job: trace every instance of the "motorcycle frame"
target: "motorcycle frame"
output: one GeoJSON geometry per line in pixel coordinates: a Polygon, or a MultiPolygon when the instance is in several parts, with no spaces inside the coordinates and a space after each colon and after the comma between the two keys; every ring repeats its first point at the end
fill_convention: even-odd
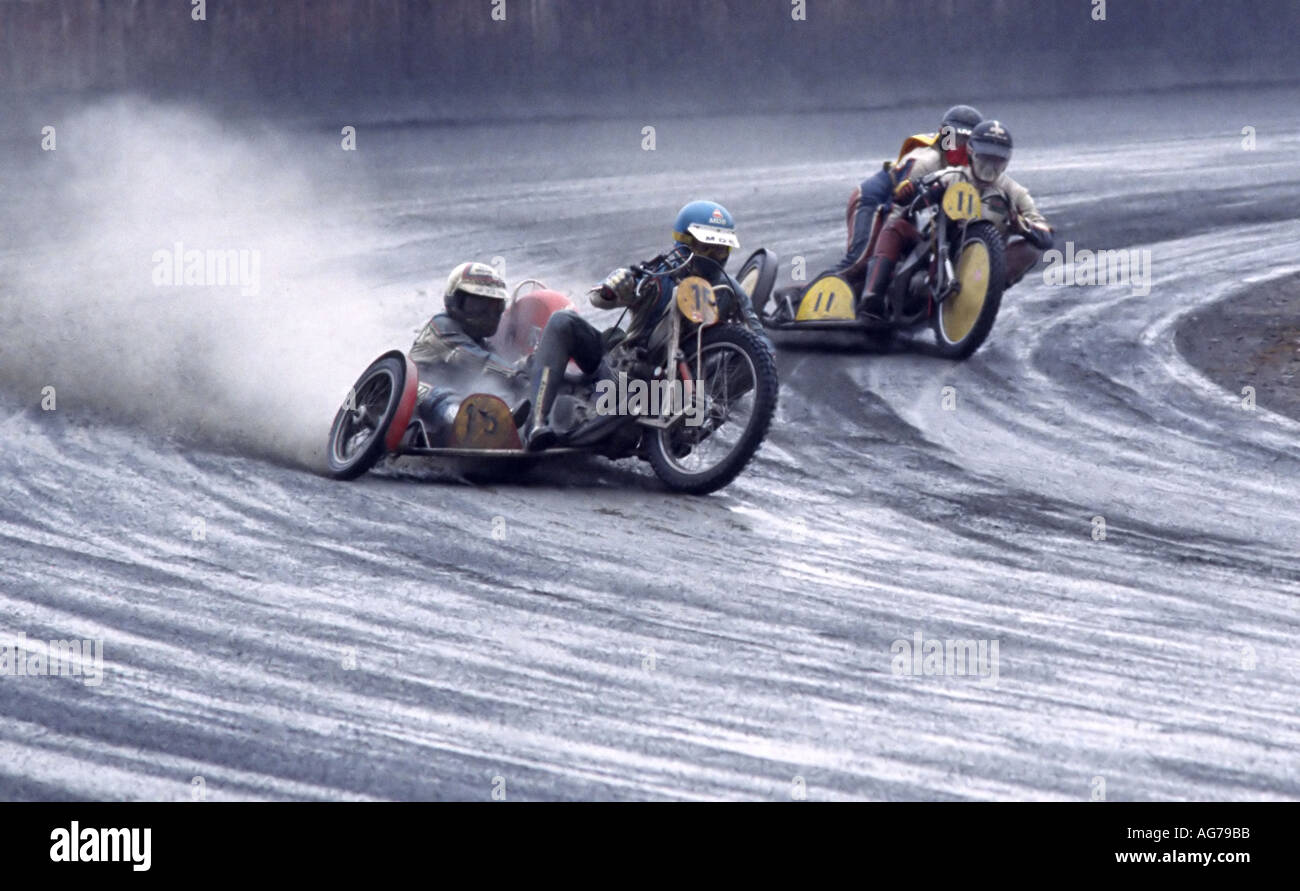
{"type": "MultiPolygon", "coordinates": [[[[926,223],[929,232],[922,231],[923,238],[896,273],[894,286],[891,287],[891,297],[905,297],[912,271],[928,255],[937,261],[927,267],[926,278],[929,295],[929,304],[924,311],[904,318],[897,311],[898,303],[891,300],[895,309],[893,323],[900,328],[915,325],[932,316],[941,304],[955,295],[960,286],[952,259],[949,231],[953,224],[940,205],[935,208],[934,216],[926,223]]],[[[946,168],[926,177],[921,184],[923,189],[945,175],[961,168],[946,168]]],[[[964,220],[959,223],[960,231],[955,243],[964,245],[970,220],[964,220]]]]}
{"type": "MultiPolygon", "coordinates": [[[[674,299],[669,301],[669,308],[672,318],[671,325],[665,348],[665,368],[670,387],[676,383],[678,364],[686,359],[681,347],[683,316],[674,299]]],[[[667,417],[640,417],[636,419],[636,424],[655,429],[667,429],[682,421],[690,412],[683,406],[683,410],[667,417]]],[[[705,325],[694,324],[697,343],[696,357],[697,365],[692,383],[697,392],[693,399],[705,390],[700,343],[705,325]]],[[[726,320],[719,318],[715,324],[734,323],[740,295],[733,295],[731,313],[726,320]]],[[[674,276],[678,272],[689,267],[698,255],[691,251],[688,257],[678,268],[668,273],[674,276]]],[[[720,285],[717,289],[732,290],[729,285],[720,285]]]]}

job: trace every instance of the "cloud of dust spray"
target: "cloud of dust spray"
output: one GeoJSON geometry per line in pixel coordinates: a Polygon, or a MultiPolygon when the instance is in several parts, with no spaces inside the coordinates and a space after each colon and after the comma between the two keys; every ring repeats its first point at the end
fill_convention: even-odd
{"type": "Polygon", "coordinates": [[[36,185],[28,203],[9,201],[7,228],[48,225],[50,235],[0,279],[0,318],[6,340],[0,354],[0,383],[37,401],[42,387],[55,386],[59,411],[86,411],[205,445],[232,448],[320,469],[330,421],[343,394],[369,360],[407,334],[410,323],[386,324],[372,289],[347,267],[370,233],[346,218],[294,163],[295,150],[272,132],[238,132],[192,110],[115,99],[83,110],[65,122],[44,190],[36,185]],[[178,242],[187,250],[257,251],[260,261],[260,290],[246,295],[239,286],[157,286],[158,251],[173,252],[178,242]]]}

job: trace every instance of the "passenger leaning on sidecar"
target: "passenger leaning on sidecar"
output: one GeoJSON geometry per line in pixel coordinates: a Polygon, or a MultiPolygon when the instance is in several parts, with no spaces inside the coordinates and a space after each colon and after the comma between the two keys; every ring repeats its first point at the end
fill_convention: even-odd
{"type": "Polygon", "coordinates": [[[591,295],[592,305],[599,309],[626,308],[632,315],[626,333],[616,327],[603,333],[573,311],[561,311],[550,317],[532,360],[531,414],[523,435],[530,452],[547,448],[558,441],[547,420],[568,362],[572,359],[583,373],[602,381],[614,377],[605,359],[615,349],[624,355],[643,345],[669,306],[675,289],[674,279],[696,274],[718,289],[729,288],[739,302],[745,326],[770,343],[754,311],[748,294],[724,269],[732,249],[739,247],[734,220],[727,210],[715,202],[699,201],[686,205],[679,213],[673,229],[674,249],[639,266],[615,270],[591,295]]]}
{"type": "MultiPolygon", "coordinates": [[[[1019,282],[1053,243],[1053,231],[1027,190],[1005,173],[1012,153],[1012,136],[999,121],[991,120],[976,126],[969,141],[970,166],[946,174],[925,189],[922,204],[936,204],[949,184],[963,176],[975,185],[981,196],[984,219],[995,224],[1007,240],[1005,288],[1019,282]]],[[[907,216],[908,207],[919,195],[921,173],[910,176],[897,186],[893,195],[894,206],[877,240],[866,285],[857,309],[857,317],[868,320],[883,317],[883,299],[897,262],[919,239],[919,232],[907,216]]]]}
{"type": "Polygon", "coordinates": [[[903,180],[922,177],[948,166],[961,166],[968,163],[967,142],[972,131],[982,120],[982,114],[969,105],[957,105],[945,112],[937,133],[912,135],[904,143],[895,162],[884,162],[882,169],[861,183],[852,211],[849,248],[842,260],[829,271],[841,275],[856,288],[862,284],[868,259],[867,252],[875,213],[878,207],[889,202],[894,188],[903,180]]]}
{"type": "Polygon", "coordinates": [[[493,380],[509,394],[522,388],[524,373],[516,366],[493,351],[487,340],[496,333],[507,303],[507,285],[492,267],[481,263],[464,263],[454,269],[447,280],[444,292],[444,312],[434,315],[418,334],[408,355],[420,371],[418,410],[432,444],[451,427],[466,385],[480,387],[493,380]]]}

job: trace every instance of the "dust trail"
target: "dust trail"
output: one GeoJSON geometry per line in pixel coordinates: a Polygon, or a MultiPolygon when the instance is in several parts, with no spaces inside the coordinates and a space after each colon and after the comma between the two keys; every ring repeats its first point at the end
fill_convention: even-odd
{"type": "Polygon", "coordinates": [[[88,412],[212,446],[234,448],[316,467],[332,410],[356,373],[404,327],[387,324],[354,259],[373,233],[331,208],[332,191],[303,173],[287,140],[269,129],[237,129],[189,109],[121,98],[87,107],[62,122],[58,145],[5,201],[6,231],[39,247],[16,264],[0,256],[0,319],[5,333],[0,358],[0,386],[34,406],[51,386],[59,412],[88,412]],[[179,267],[179,285],[168,278],[179,267]]]}

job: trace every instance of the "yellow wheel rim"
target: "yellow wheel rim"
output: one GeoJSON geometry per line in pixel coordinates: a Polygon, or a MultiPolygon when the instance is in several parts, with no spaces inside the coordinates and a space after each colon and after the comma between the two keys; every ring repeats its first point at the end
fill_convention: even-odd
{"type": "Polygon", "coordinates": [[[746,293],[752,297],[754,289],[757,285],[760,272],[760,269],[756,267],[748,272],[739,282],[739,283],[746,293]]]}
{"type": "Polygon", "coordinates": [[[973,241],[964,248],[959,260],[956,271],[957,280],[960,284],[960,292],[941,304],[940,315],[941,329],[946,340],[951,343],[960,343],[970,334],[984,306],[989,286],[990,260],[987,246],[979,241],[973,241]]]}

